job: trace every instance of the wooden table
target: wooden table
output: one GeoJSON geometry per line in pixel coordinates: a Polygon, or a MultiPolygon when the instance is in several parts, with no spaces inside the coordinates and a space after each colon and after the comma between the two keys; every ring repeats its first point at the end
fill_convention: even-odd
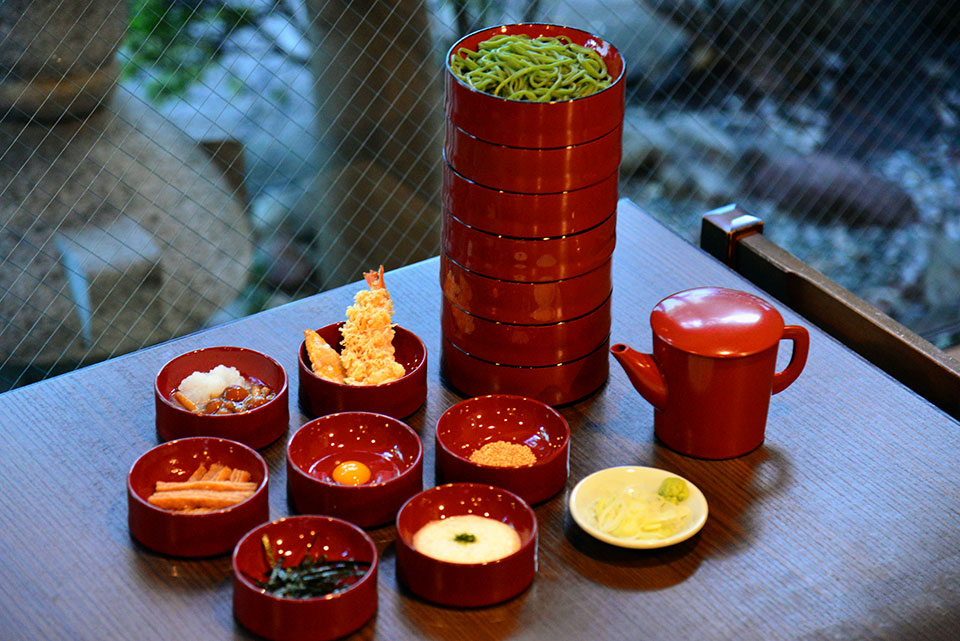
{"type": "MultiPolygon", "coordinates": [[[[565,491],[535,509],[540,525],[539,572],[531,588],[506,604],[475,610],[448,609],[418,600],[396,583],[394,527],[371,530],[382,554],[378,615],[354,636],[363,639],[602,639],[951,638],[960,628],[960,426],[956,422],[812,326],[808,368],[794,385],[772,400],[765,445],[745,457],[716,463],[681,456],[654,442],[651,410],[613,362],[608,384],[592,397],[561,410],[572,428],[571,476],[565,491]],[[567,496],[574,483],[596,469],[623,464],[654,465],[684,475],[704,490],[711,514],[702,532],[685,543],[658,551],[628,551],[598,543],[579,530],[566,511],[567,496]]],[[[303,330],[340,319],[359,286],[354,284],[0,396],[0,627],[1,639],[164,639],[184,641],[251,637],[232,617],[230,557],[190,560],[162,557],[138,546],[127,534],[125,476],[134,459],[157,443],[153,421],[152,381],[161,364],[179,353],[205,346],[232,344],[255,348],[278,358],[296,386],[296,352],[303,330]]],[[[650,347],[649,311],[662,296],[696,285],[722,285],[763,293],[626,202],[621,202],[616,255],[613,338],[644,350],[650,347]]],[[[443,411],[462,397],[441,384],[438,263],[435,259],[387,273],[397,308],[395,321],[421,335],[429,350],[429,396],[425,406],[408,420],[424,439],[426,487],[434,485],[434,424],[443,411]]],[[[271,518],[289,515],[285,492],[284,449],[288,436],[305,421],[291,389],[291,426],[286,436],[262,451],[270,467],[271,518]]],[[[810,324],[781,306],[787,323],[810,324]]]]}

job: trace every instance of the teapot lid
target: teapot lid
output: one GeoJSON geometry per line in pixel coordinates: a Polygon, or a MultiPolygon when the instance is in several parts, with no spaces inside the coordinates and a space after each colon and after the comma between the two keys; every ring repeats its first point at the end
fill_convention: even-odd
{"type": "Polygon", "coordinates": [[[749,293],[731,289],[715,287],[703,287],[679,292],[660,301],[651,312],[651,325],[654,335],[681,351],[714,358],[729,358],[746,356],[762,352],[780,341],[783,335],[784,323],[782,316],[770,303],[749,293]]]}

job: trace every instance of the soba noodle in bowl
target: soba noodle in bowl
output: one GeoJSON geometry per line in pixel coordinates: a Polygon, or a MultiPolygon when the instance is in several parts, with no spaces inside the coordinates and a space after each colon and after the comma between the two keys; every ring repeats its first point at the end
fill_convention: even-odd
{"type": "Polygon", "coordinates": [[[544,36],[533,38],[525,34],[499,35],[479,43],[476,52],[462,46],[451,57],[449,64],[455,76],[468,85],[480,91],[508,99],[536,102],[551,102],[569,100],[594,94],[610,86],[612,81],[602,57],[593,49],[576,44],[563,34],[556,37],[544,36]]]}

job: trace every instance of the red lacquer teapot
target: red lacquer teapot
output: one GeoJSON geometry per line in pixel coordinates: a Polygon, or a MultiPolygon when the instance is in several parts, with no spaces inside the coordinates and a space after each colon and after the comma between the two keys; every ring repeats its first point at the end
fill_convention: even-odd
{"type": "Polygon", "coordinates": [[[655,408],[655,434],[665,445],[683,454],[708,459],[732,458],[750,452],[763,442],[770,396],[784,390],[797,378],[805,365],[809,346],[809,333],[800,326],[786,325],[778,311],[767,301],[745,292],[724,288],[705,287],[678,292],[660,301],[651,314],[653,354],[640,353],[622,344],[613,345],[610,350],[626,372],[633,385],[655,408]],[[784,339],[793,341],[793,351],[790,362],[782,372],[775,372],[779,342],[784,339]]]}

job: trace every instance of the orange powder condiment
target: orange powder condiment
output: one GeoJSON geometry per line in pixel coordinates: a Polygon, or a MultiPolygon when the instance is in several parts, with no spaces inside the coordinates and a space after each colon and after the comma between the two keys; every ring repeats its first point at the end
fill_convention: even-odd
{"type": "Polygon", "coordinates": [[[505,441],[497,441],[488,443],[470,455],[470,461],[478,464],[501,467],[520,467],[534,465],[537,460],[532,450],[526,445],[510,443],[505,441]]]}

